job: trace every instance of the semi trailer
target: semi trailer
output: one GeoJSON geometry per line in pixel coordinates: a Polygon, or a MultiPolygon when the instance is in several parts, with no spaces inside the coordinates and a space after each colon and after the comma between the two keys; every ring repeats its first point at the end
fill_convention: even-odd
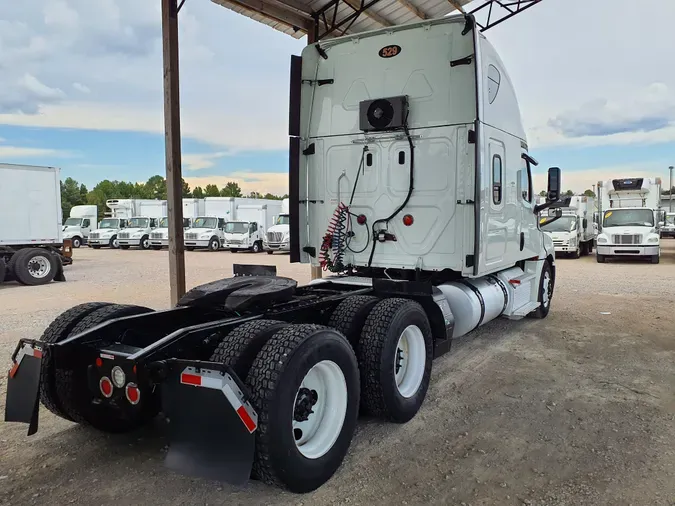
{"type": "Polygon", "coordinates": [[[312,491],[327,481],[341,465],[351,443],[360,412],[399,424],[414,418],[426,397],[434,359],[450,351],[452,341],[497,318],[547,317],[557,277],[552,239],[540,229],[539,214],[559,199],[560,168],[549,168],[547,202],[537,206],[532,191],[533,160],[528,148],[512,83],[495,49],[476,28],[472,16],[453,16],[314,43],[291,61],[289,216],[291,261],[324,268],[326,276],[301,286],[293,279],[277,275],[274,266],[234,265],[234,276],[191,288],[175,307],[164,310],[99,302],[77,305],[56,318],[39,340],[19,339],[7,385],[6,420],[27,423],[29,435],[37,432],[39,402],[58,416],[108,432],[129,432],[164,412],[170,445],[165,462],[170,469],[239,484],[251,477],[299,493],[312,491]]]}
{"type": "Polygon", "coordinates": [[[551,236],[556,253],[571,255],[575,258],[592,253],[597,234],[597,230],[593,218],[595,206],[593,197],[584,196],[570,196],[551,206],[548,210],[548,215],[553,216],[559,208],[562,213],[561,217],[554,222],[541,227],[543,231],[551,236]]]}
{"type": "Polygon", "coordinates": [[[661,207],[661,179],[657,178],[625,178],[597,182],[601,198],[599,211],[601,216],[600,231],[597,240],[596,259],[598,263],[604,263],[608,257],[640,257],[648,259],[656,265],[660,260],[660,228],[663,224],[665,213],[661,207]]]}
{"type": "Polygon", "coordinates": [[[98,220],[98,207],[95,205],[77,205],[70,208],[70,216],[65,221],[63,225],[63,239],[70,239],[73,248],[78,248],[83,244],[87,244],[91,230],[94,228],[98,220]]]}
{"type": "Polygon", "coordinates": [[[41,285],[53,281],[65,281],[63,266],[72,263],[70,240],[64,246],[60,186],[60,169],[52,167],[6,164],[0,164],[0,282],[15,280],[24,285],[41,285]]]}

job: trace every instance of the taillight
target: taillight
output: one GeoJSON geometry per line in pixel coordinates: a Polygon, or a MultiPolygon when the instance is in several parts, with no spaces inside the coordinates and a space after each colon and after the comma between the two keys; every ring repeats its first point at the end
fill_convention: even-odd
{"type": "Polygon", "coordinates": [[[113,385],[110,379],[109,378],[104,376],[100,380],[99,384],[101,393],[104,397],[109,398],[112,396],[113,390],[113,385]]]}
{"type": "Polygon", "coordinates": [[[140,391],[136,384],[130,382],[126,386],[126,397],[129,402],[134,405],[138,404],[140,400],[140,391]]]}
{"type": "Polygon", "coordinates": [[[408,214],[406,214],[403,218],[403,224],[406,226],[410,226],[414,223],[414,219],[412,215],[408,214]]]}

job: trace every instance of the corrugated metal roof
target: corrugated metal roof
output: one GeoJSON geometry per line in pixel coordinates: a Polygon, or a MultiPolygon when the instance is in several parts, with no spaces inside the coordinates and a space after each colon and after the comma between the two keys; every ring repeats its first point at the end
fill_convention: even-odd
{"type": "Polygon", "coordinates": [[[442,17],[456,10],[457,5],[464,6],[473,0],[211,0],[215,3],[299,39],[313,31],[317,20],[319,24],[319,36],[323,39],[349,34],[359,33],[371,30],[423,20],[442,17]]]}

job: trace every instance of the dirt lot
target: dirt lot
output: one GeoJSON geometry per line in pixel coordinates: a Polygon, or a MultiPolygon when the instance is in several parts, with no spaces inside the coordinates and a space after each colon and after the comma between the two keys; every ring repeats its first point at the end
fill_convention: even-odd
{"type": "MultiPolygon", "coordinates": [[[[675,240],[667,240],[660,265],[630,262],[597,264],[593,256],[575,260],[559,259],[557,285],[551,312],[546,320],[494,321],[455,344],[452,352],[434,363],[432,385],[420,414],[402,427],[363,419],[346,461],[334,478],[315,493],[303,496],[282,493],[256,482],[237,489],[219,483],[183,477],[162,468],[166,441],[158,424],[139,433],[115,437],[99,434],[59,419],[42,408],[38,435],[25,437],[26,427],[0,423],[0,504],[113,504],[117,505],[222,504],[329,504],[604,505],[675,505],[675,370],[675,240]]],[[[19,336],[36,338],[58,313],[77,303],[94,300],[134,303],[160,308],[169,306],[167,252],[93,250],[85,248],[75,251],[75,264],[66,269],[67,282],[41,287],[3,286],[0,292],[0,364],[9,365],[9,356],[19,336]]],[[[194,252],[187,255],[188,287],[231,273],[231,263],[276,263],[281,274],[308,281],[308,267],[288,264],[288,256],[194,252]]],[[[4,411],[6,378],[0,378],[0,408],[4,411]]]]}

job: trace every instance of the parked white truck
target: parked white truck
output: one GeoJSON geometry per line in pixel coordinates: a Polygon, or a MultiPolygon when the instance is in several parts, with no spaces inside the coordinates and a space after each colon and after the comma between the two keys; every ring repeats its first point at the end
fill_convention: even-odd
{"type": "Polygon", "coordinates": [[[281,212],[274,222],[274,225],[269,228],[264,236],[263,247],[268,254],[272,254],[276,251],[281,251],[290,252],[290,224],[289,203],[289,199],[284,199],[282,202],[282,208],[281,212]]]}
{"type": "Polygon", "coordinates": [[[95,205],[77,205],[70,208],[70,216],[65,221],[63,225],[63,239],[70,239],[73,248],[78,248],[83,244],[87,244],[91,230],[96,228],[98,217],[98,207],[95,205]]]}
{"type": "Polygon", "coordinates": [[[608,257],[633,256],[648,258],[653,263],[660,263],[660,238],[659,227],[663,224],[658,221],[663,214],[661,207],[661,179],[657,178],[623,178],[597,182],[600,195],[600,232],[597,239],[596,259],[598,263],[604,263],[608,257]]]}
{"type": "MultiPolygon", "coordinates": [[[[21,340],[22,364],[13,363],[15,376],[7,382],[7,419],[26,423],[33,434],[37,429],[39,399],[58,416],[110,432],[132,431],[151,423],[160,410],[171,422],[166,464],[179,471],[237,483],[247,481],[253,472],[263,482],[299,493],[311,492],[326,483],[343,464],[362,413],[401,425],[412,420],[421,409],[433,377],[433,359],[451,351],[452,342],[496,318],[547,317],[557,283],[553,241],[538,228],[538,215],[544,208],[533,203],[530,157],[513,85],[495,49],[478,30],[472,17],[451,16],[330,39],[307,46],[291,63],[289,201],[291,261],[325,268],[328,276],[303,286],[291,278],[277,276],[274,266],[233,265],[234,276],[193,288],[171,309],[158,312],[139,306],[95,304],[79,305],[58,317],[41,341],[21,340]],[[36,345],[51,352],[43,362],[33,356],[36,345]]],[[[560,192],[560,168],[548,169],[548,206],[557,200],[560,192]]],[[[543,325],[533,327],[542,335],[550,334],[543,325]]]]}
{"type": "Polygon", "coordinates": [[[99,249],[104,246],[114,249],[119,248],[118,237],[118,233],[126,227],[127,220],[136,215],[136,199],[107,199],[106,206],[110,211],[104,211],[104,217],[98,225],[97,229],[90,232],[88,244],[92,249],[99,249]]]}
{"type": "Polygon", "coordinates": [[[118,233],[118,242],[120,248],[126,250],[133,246],[145,250],[150,249],[150,235],[155,228],[157,228],[160,218],[166,215],[167,204],[165,200],[136,200],[135,205],[136,216],[128,219],[126,228],[118,233]]]}
{"type": "MultiPolygon", "coordinates": [[[[188,198],[190,199],[183,199],[183,227],[184,231],[189,229],[192,225],[193,219],[204,213],[204,199],[188,198]]],[[[159,250],[164,247],[168,247],[169,240],[168,235],[168,217],[164,216],[159,221],[157,228],[150,233],[150,242],[152,249],[159,250]]]]}
{"type": "Polygon", "coordinates": [[[0,282],[15,280],[24,285],[39,285],[48,283],[53,280],[64,281],[63,266],[72,262],[70,248],[64,247],[60,185],[60,169],[52,167],[6,164],[0,164],[0,282]]]}
{"type": "MultiPolygon", "coordinates": [[[[553,217],[559,208],[562,213],[560,218],[550,223],[541,226],[541,229],[551,237],[557,254],[568,254],[576,258],[591,253],[595,244],[597,233],[593,218],[595,206],[594,198],[585,196],[571,196],[563,199],[549,208],[547,214],[553,217]]],[[[547,218],[541,218],[545,222],[547,218]]]]}
{"type": "Polygon", "coordinates": [[[241,204],[236,206],[236,217],[235,221],[228,221],[225,225],[223,247],[233,252],[241,250],[247,250],[257,253],[263,250],[263,241],[266,231],[275,224],[276,217],[280,214],[282,207],[282,201],[264,200],[265,203],[257,204],[241,204]]]}

